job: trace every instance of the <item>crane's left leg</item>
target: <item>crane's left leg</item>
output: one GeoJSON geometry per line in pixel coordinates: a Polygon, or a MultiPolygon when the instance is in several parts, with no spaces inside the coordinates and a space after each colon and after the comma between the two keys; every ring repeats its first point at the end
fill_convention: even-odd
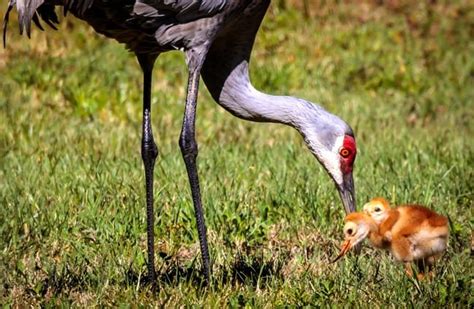
{"type": "Polygon", "coordinates": [[[137,54],[137,58],[142,69],[144,78],[143,95],[143,114],[142,139],[141,150],[145,173],[146,202],[147,224],[147,236],[148,258],[147,267],[148,265],[148,278],[154,288],[156,287],[156,275],[154,263],[154,217],[153,194],[153,174],[156,157],[158,156],[158,149],[153,137],[151,122],[151,95],[152,73],[154,64],[157,57],[156,55],[141,54],[137,54]]]}
{"type": "Polygon", "coordinates": [[[196,221],[200,243],[203,265],[204,278],[209,282],[211,269],[210,268],[210,260],[203,212],[196,161],[198,152],[198,148],[195,136],[195,121],[200,70],[202,65],[201,61],[194,60],[191,55],[187,54],[189,72],[187,94],[182,130],[180,136],[179,143],[180,147],[186,167],[190,184],[195,213],[196,221]]]}

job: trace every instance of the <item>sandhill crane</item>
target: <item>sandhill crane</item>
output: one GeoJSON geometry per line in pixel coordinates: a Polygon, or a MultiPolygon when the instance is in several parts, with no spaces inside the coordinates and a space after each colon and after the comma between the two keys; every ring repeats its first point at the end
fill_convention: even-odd
{"type": "Polygon", "coordinates": [[[184,51],[189,74],[182,129],[179,139],[179,144],[185,163],[190,184],[201,250],[204,276],[208,279],[211,270],[196,162],[198,151],[195,135],[195,117],[200,74],[214,100],[221,106],[235,116],[249,121],[282,123],[293,127],[300,132],[309,149],[323,166],[335,183],[347,213],[355,211],[355,201],[352,171],[356,153],[356,146],[353,131],[347,123],[319,106],[304,100],[288,96],[272,96],[256,90],[250,83],[248,69],[250,56],[256,34],[271,0],[123,0],[119,1],[87,0],[10,0],[4,20],[4,45],[9,13],[16,6],[19,17],[20,33],[25,32],[30,35],[32,21],[41,28],[40,19],[52,27],[59,22],[54,7],[63,6],[64,13],[69,12],[88,23],[99,33],[125,44],[136,56],[143,72],[144,81],[143,92],[143,118],[141,151],[145,173],[147,219],[148,277],[153,283],[155,279],[154,259],[153,172],[158,150],[153,138],[151,122],[151,108],[150,103],[153,66],[157,57],[163,52],[179,49],[184,51]]]}

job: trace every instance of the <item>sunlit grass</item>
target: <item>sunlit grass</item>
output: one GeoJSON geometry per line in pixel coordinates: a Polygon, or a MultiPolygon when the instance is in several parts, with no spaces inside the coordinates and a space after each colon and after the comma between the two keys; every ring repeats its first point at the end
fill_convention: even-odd
{"type": "Polygon", "coordinates": [[[472,261],[470,247],[472,229],[473,173],[473,98],[474,44],[470,36],[474,18],[468,0],[453,4],[385,6],[369,5],[370,11],[351,4],[328,4],[312,10],[312,18],[303,21],[300,11],[271,8],[258,35],[251,63],[252,80],[256,87],[270,93],[297,95],[318,103],[348,121],[356,131],[359,152],[355,171],[358,205],[375,196],[384,196],[395,203],[420,202],[450,217],[451,235],[449,250],[437,268],[436,281],[417,282],[405,276],[402,267],[384,253],[365,247],[360,257],[349,257],[337,264],[329,264],[342,237],[341,229],[344,213],[332,183],[294,130],[280,125],[244,122],[231,116],[212,101],[205,87],[201,86],[196,127],[199,145],[199,170],[214,269],[213,284],[206,289],[199,286],[200,257],[193,212],[184,165],[177,145],[185,96],[186,68],[181,53],[169,53],[161,56],[154,71],[153,100],[153,126],[160,153],[155,170],[156,228],[160,290],[155,294],[141,284],[146,269],[144,191],[140,146],[141,114],[141,73],[134,57],[116,42],[102,38],[82,23],[69,16],[56,31],[34,31],[31,40],[18,36],[15,22],[10,26],[8,49],[0,51],[0,223],[0,270],[3,274],[0,303],[16,305],[117,305],[126,303],[176,306],[180,304],[248,306],[311,305],[345,304],[387,306],[472,305],[472,261]]]}

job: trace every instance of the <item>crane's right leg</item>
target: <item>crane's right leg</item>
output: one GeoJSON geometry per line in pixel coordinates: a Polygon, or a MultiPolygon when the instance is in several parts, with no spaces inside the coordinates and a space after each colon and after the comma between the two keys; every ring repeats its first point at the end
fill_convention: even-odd
{"type": "Polygon", "coordinates": [[[142,69],[144,78],[143,97],[143,109],[142,134],[141,153],[144,165],[145,173],[146,195],[147,223],[148,270],[148,278],[154,288],[156,284],[156,276],[154,262],[154,219],[153,196],[153,174],[155,161],[158,154],[158,149],[153,138],[151,122],[151,85],[153,68],[157,55],[137,54],[138,61],[142,69]]]}

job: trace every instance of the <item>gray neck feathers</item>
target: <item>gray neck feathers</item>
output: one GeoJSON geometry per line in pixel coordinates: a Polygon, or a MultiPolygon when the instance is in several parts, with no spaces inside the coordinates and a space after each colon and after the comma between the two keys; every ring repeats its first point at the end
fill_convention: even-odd
{"type": "Polygon", "coordinates": [[[244,119],[253,121],[282,123],[293,127],[299,131],[304,136],[306,136],[307,130],[318,129],[324,130],[325,124],[330,121],[335,119],[340,122],[340,119],[329,113],[321,107],[301,99],[289,96],[276,96],[266,94],[255,89],[250,82],[248,72],[248,63],[244,61],[237,65],[232,71],[226,79],[220,92],[218,99],[218,103],[227,110],[236,116],[244,119]]]}

